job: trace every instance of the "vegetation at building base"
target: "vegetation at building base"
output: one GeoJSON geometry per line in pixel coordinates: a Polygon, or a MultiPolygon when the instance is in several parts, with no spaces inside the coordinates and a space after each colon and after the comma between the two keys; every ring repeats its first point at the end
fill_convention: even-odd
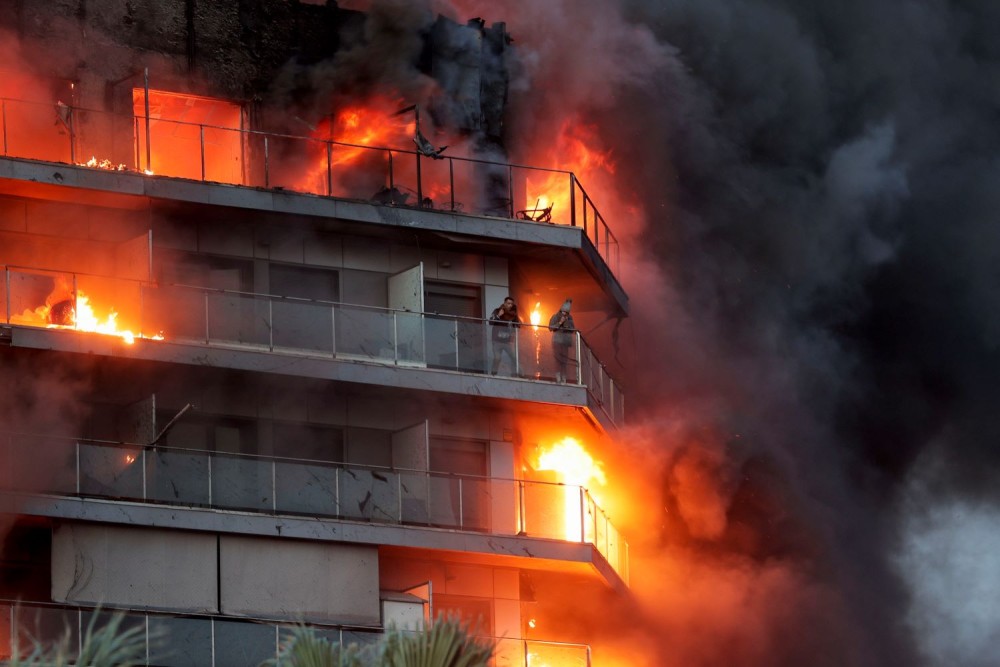
{"type": "Polygon", "coordinates": [[[121,613],[112,615],[107,623],[98,629],[96,625],[99,614],[92,615],[82,640],[79,653],[70,644],[71,636],[69,632],[53,646],[46,647],[39,641],[34,642],[31,652],[22,656],[16,641],[10,661],[6,663],[10,667],[65,667],[72,665],[91,667],[136,667],[146,664],[146,633],[142,627],[136,626],[124,630],[120,628],[124,617],[121,613]]]}
{"type": "MultiPolygon", "coordinates": [[[[474,637],[468,626],[457,619],[441,617],[427,628],[416,633],[391,628],[379,643],[361,648],[355,645],[344,646],[318,636],[313,629],[303,626],[294,628],[282,646],[277,657],[264,662],[261,667],[487,667],[494,649],[493,644],[474,637]]],[[[146,635],[141,625],[122,630],[123,614],[113,614],[105,625],[96,628],[98,614],[94,614],[82,639],[79,655],[71,648],[69,632],[54,646],[47,647],[36,641],[30,653],[22,656],[16,645],[10,660],[5,664],[12,667],[137,667],[147,664],[146,635]]],[[[158,638],[156,644],[169,645],[158,638]]]]}
{"type": "Polygon", "coordinates": [[[299,627],[295,629],[281,650],[278,659],[264,663],[269,667],[487,667],[493,652],[493,645],[475,638],[467,626],[457,619],[442,617],[421,632],[410,632],[391,628],[379,643],[361,649],[355,646],[345,647],[317,636],[309,627],[299,627]]]}

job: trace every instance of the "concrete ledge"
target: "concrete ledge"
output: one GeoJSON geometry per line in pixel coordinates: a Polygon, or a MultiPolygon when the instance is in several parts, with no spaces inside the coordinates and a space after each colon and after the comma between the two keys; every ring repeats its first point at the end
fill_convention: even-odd
{"type": "Polygon", "coordinates": [[[108,500],[0,492],[0,512],[60,519],[219,533],[263,536],[419,549],[445,553],[451,557],[514,567],[595,575],[616,589],[627,590],[627,586],[593,545],[522,536],[476,533],[426,527],[357,522],[313,517],[301,517],[108,500]]]}
{"type": "Polygon", "coordinates": [[[587,388],[583,386],[497,376],[479,375],[448,370],[432,369],[336,358],[323,358],[232,347],[140,339],[131,345],[114,336],[65,330],[12,326],[10,339],[12,347],[17,347],[192,365],[217,367],[371,385],[561,405],[583,408],[588,406],[587,388]]]}

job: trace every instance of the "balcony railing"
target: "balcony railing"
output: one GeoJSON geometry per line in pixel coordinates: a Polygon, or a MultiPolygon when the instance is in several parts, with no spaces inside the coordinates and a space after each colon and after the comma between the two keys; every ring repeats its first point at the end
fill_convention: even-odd
{"type": "MultiPolygon", "coordinates": [[[[161,667],[222,667],[231,665],[252,666],[276,657],[284,640],[296,626],[271,619],[243,619],[211,614],[170,614],[105,607],[101,609],[69,605],[26,602],[0,601],[0,663],[10,657],[16,645],[23,656],[31,653],[35,640],[48,647],[68,637],[67,651],[73,656],[79,655],[84,634],[96,614],[96,627],[101,627],[115,613],[122,613],[121,631],[137,628],[146,648],[145,664],[161,667]]],[[[545,667],[549,665],[591,667],[591,651],[589,645],[504,638],[483,638],[496,644],[492,665],[508,667],[545,667]]],[[[378,642],[384,634],[379,629],[351,626],[321,625],[309,623],[316,636],[334,643],[363,647],[378,642]]]]}
{"type": "Polygon", "coordinates": [[[416,151],[352,144],[324,139],[118,114],[54,103],[48,104],[0,97],[0,146],[3,156],[85,165],[93,157],[98,163],[107,159],[107,168],[119,168],[165,176],[297,192],[386,204],[499,217],[530,222],[548,222],[581,228],[614,274],[618,274],[620,258],[619,241],[573,172],[445,155],[433,160],[416,151]],[[158,145],[149,127],[171,139],[158,145]]]}
{"type": "Polygon", "coordinates": [[[3,435],[7,448],[1,488],[60,495],[107,498],[185,506],[436,527],[500,535],[518,535],[593,544],[621,578],[628,583],[628,545],[589,491],[584,487],[545,482],[472,476],[288,458],[225,453],[183,448],[127,444],[16,433],[3,435]]]}
{"type": "MultiPolygon", "coordinates": [[[[565,369],[560,368],[560,354],[553,347],[553,332],[544,326],[524,325],[513,330],[513,338],[506,343],[494,339],[497,328],[485,320],[322,301],[183,286],[158,286],[130,280],[5,266],[0,293],[0,312],[5,323],[46,327],[53,320],[37,314],[56,285],[62,285],[66,294],[86,294],[93,308],[116,306],[116,325],[144,338],[162,334],[169,341],[264,351],[271,353],[342,359],[487,375],[494,373],[536,381],[556,381],[561,370],[568,383],[586,386],[597,405],[616,426],[624,424],[624,395],[578,332],[572,333],[572,344],[565,351],[565,369]]],[[[72,323],[63,328],[80,328],[72,323]]]]}

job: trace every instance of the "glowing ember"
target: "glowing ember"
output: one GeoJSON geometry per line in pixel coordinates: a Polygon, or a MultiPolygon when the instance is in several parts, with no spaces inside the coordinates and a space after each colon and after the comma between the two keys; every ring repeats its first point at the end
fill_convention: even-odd
{"type": "Polygon", "coordinates": [[[123,171],[127,170],[127,166],[123,163],[115,164],[108,159],[103,159],[99,161],[96,156],[92,156],[86,163],[77,163],[78,166],[83,166],[112,171],[123,171]]]}
{"type": "Polygon", "coordinates": [[[567,486],[564,491],[565,503],[564,525],[566,540],[582,541],[584,536],[582,523],[583,511],[580,488],[589,488],[595,484],[606,485],[606,478],[601,463],[593,459],[575,438],[566,437],[556,443],[540,450],[536,470],[543,471],[553,471],[557,473],[559,481],[567,486]]]}

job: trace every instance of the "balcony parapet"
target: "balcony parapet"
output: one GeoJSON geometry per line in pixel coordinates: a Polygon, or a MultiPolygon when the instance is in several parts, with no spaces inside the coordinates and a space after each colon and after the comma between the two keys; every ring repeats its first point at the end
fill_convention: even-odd
{"type": "Polygon", "coordinates": [[[317,517],[403,526],[423,526],[488,535],[545,539],[593,546],[624,583],[628,584],[628,545],[587,488],[548,482],[462,475],[269,456],[233,454],[183,448],[116,443],[51,436],[11,433],[3,435],[9,454],[2,471],[6,478],[0,487],[17,492],[110,499],[153,504],[240,511],[270,515],[317,517]]]}
{"type": "MultiPolygon", "coordinates": [[[[464,157],[441,155],[431,158],[417,151],[346,143],[328,139],[119,114],[56,103],[44,103],[0,97],[0,156],[68,164],[100,170],[141,174],[158,176],[314,195],[453,214],[494,217],[522,223],[566,225],[579,229],[614,276],[620,271],[620,245],[614,233],[574,172],[464,157]],[[193,142],[188,162],[169,161],[158,154],[162,149],[149,139],[151,125],[193,142]],[[371,178],[359,179],[356,175],[359,163],[372,172],[371,178]],[[38,122],[50,117],[60,122],[38,122]],[[372,193],[371,182],[381,185],[372,193]],[[549,201],[546,206],[536,194],[549,201]]],[[[167,145],[162,152],[177,148],[167,145]]]]}
{"type": "MultiPolygon", "coordinates": [[[[331,302],[178,285],[162,286],[136,281],[17,267],[5,267],[0,288],[0,316],[6,324],[43,328],[87,330],[76,322],[52,325],[52,314],[38,312],[38,284],[54,282],[72,286],[72,293],[88,295],[96,309],[101,294],[113,294],[118,305],[114,327],[138,339],[160,337],[172,343],[295,357],[369,363],[393,367],[454,372],[483,377],[506,376],[530,383],[557,384],[559,365],[552,343],[553,332],[546,326],[523,325],[515,330],[497,369],[493,368],[497,342],[492,339],[493,328],[487,320],[331,302]]],[[[588,406],[610,425],[621,426],[624,420],[624,394],[579,332],[573,332],[565,369],[565,385],[587,388],[588,406]]],[[[81,303],[70,303],[67,307],[79,312],[81,303]]]]}

